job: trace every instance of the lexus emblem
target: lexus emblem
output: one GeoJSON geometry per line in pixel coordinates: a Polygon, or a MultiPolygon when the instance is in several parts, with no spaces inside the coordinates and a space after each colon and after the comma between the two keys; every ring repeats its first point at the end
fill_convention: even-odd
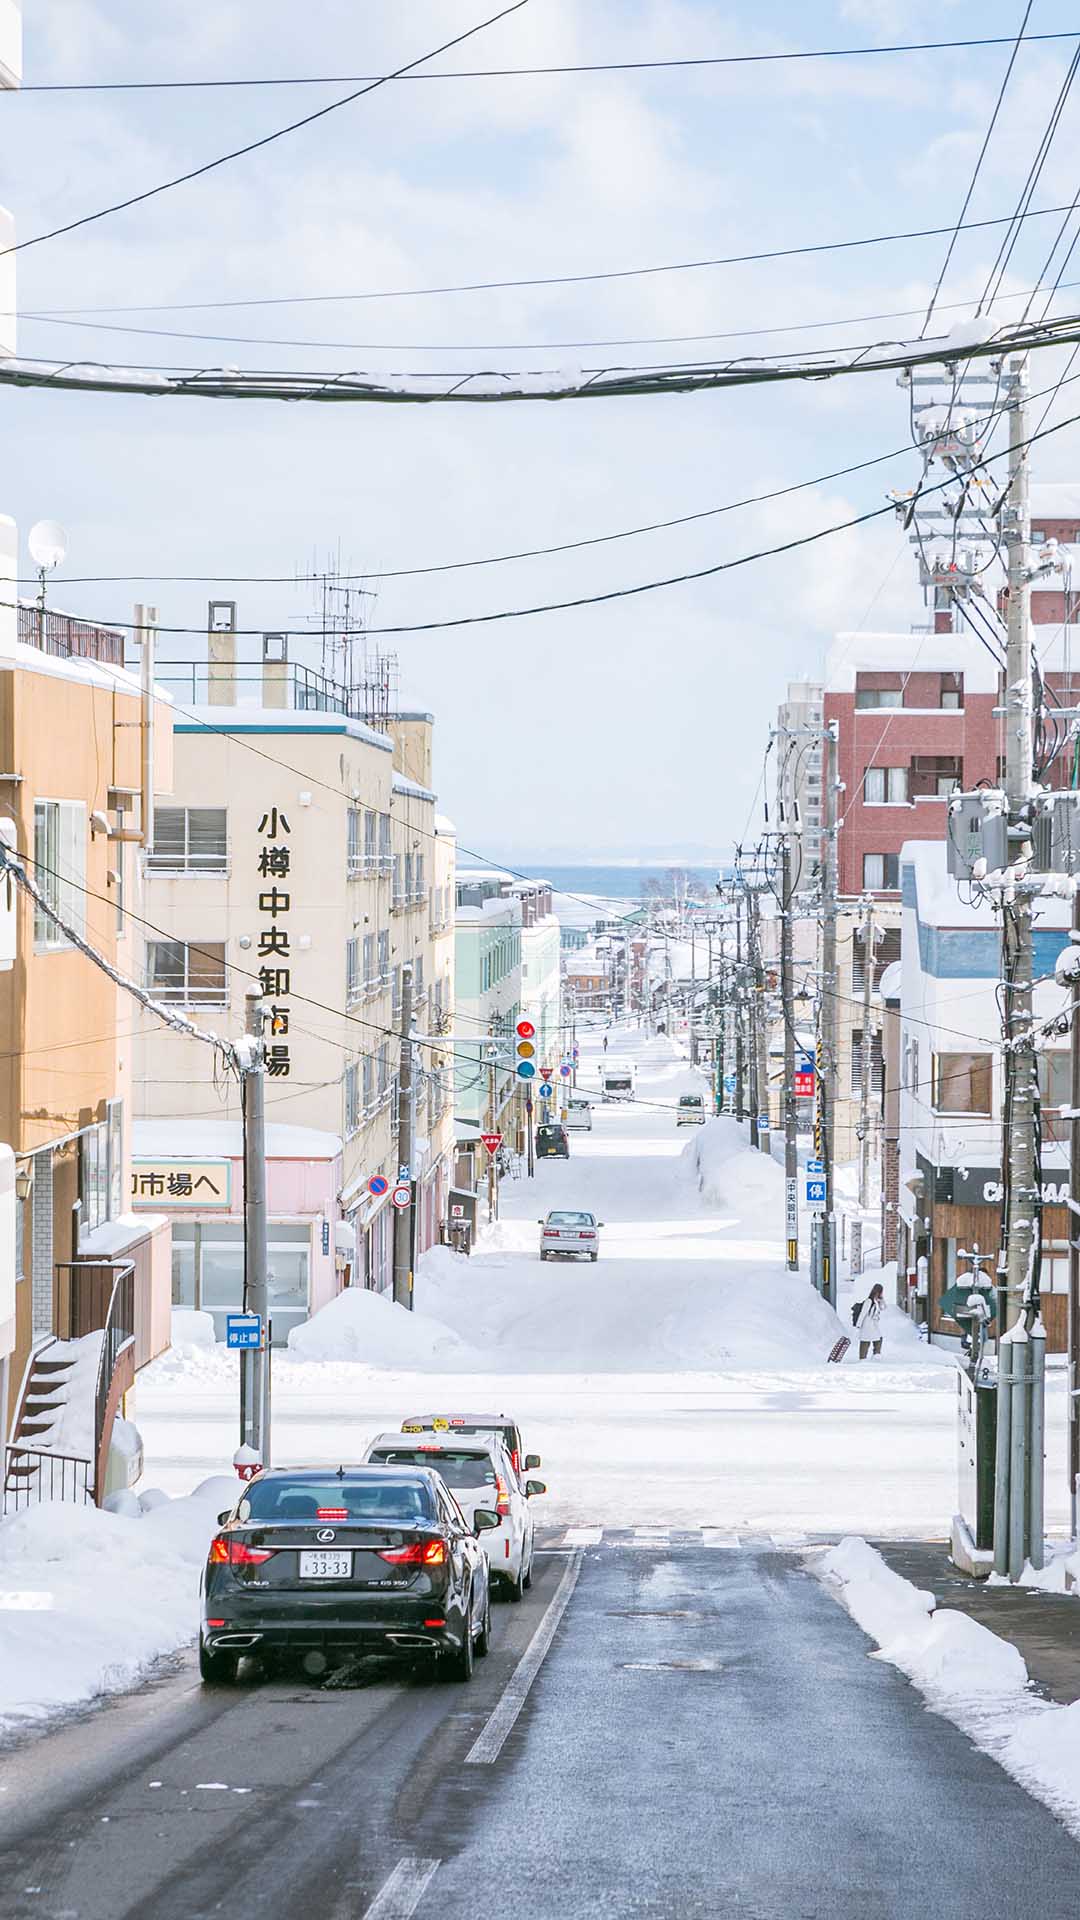
{"type": "Polygon", "coordinates": [[[316,1536],[317,1540],[322,1543],[328,1543],[333,1541],[337,1537],[333,1528],[324,1528],[318,1530],[316,1536]]]}

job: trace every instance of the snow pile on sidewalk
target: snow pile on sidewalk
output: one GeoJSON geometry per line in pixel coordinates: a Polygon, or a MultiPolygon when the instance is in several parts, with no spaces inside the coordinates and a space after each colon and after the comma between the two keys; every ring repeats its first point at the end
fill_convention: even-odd
{"type": "Polygon", "coordinates": [[[748,1147],[744,1129],[731,1118],[721,1117],[706,1122],[684,1149],[684,1156],[693,1167],[703,1199],[710,1206],[732,1211],[744,1226],[759,1225],[775,1238],[777,1221],[784,1221],[784,1174],[778,1163],[768,1154],[748,1147]]]}
{"type": "Polygon", "coordinates": [[[185,1498],[171,1501],[152,1491],[144,1497],[139,1518],[63,1503],[43,1504],[0,1522],[0,1730],[7,1732],[133,1684],[152,1661],[192,1641],[198,1628],[198,1577],[220,1512],[235,1502],[237,1480],[214,1475],[185,1498]]]}
{"type": "MultiPolygon", "coordinates": [[[[427,1314],[412,1312],[380,1294],[361,1288],[347,1288],[309,1320],[290,1330],[288,1342],[290,1353],[301,1360],[351,1360],[384,1367],[468,1367],[479,1364],[479,1358],[453,1329],[427,1314]]],[[[446,1258],[455,1261],[460,1257],[447,1253],[446,1258]]]]}
{"type": "Polygon", "coordinates": [[[1018,1649],[967,1615],[951,1609],[935,1610],[934,1599],[894,1573],[866,1540],[847,1538],[824,1555],[819,1566],[827,1583],[839,1588],[842,1601],[862,1629],[879,1644],[875,1657],[896,1666],[913,1680],[933,1708],[944,1714],[1057,1814],[1075,1835],[1080,1836],[1080,1701],[1064,1707],[1051,1704],[1032,1694],[1026,1664],[1018,1649]]]}

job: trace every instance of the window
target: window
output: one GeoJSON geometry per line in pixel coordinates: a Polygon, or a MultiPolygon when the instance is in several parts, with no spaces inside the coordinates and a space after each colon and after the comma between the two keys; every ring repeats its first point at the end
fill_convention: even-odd
{"type": "Polygon", "coordinates": [[[392,857],[392,905],[395,910],[402,904],[404,898],[401,857],[395,853],[392,857]]]}
{"type": "Polygon", "coordinates": [[[383,986],[389,983],[390,975],[390,935],[388,929],[378,933],[377,939],[378,953],[378,973],[380,982],[383,986]]]}
{"type": "Polygon", "coordinates": [[[391,830],[391,820],[389,814],[378,814],[379,830],[379,856],[380,864],[389,871],[392,855],[391,830]]]}
{"type": "Polygon", "coordinates": [[[368,934],[363,937],[363,984],[365,992],[372,992],[378,985],[378,973],[375,952],[375,935],[368,934]]]}
{"type": "MultiPolygon", "coordinates": [[[[883,1071],[882,1038],[880,1031],[871,1035],[871,1089],[874,1096],[880,1098],[883,1088],[883,1071]]],[[[851,1037],[852,1046],[851,1061],[851,1093],[854,1098],[860,1095],[862,1082],[862,1030],[853,1030],[851,1037]]]]}
{"type": "Polygon", "coordinates": [[[147,944],[147,983],[150,994],[166,1003],[200,1007],[225,1007],[228,1003],[225,949],[223,942],[186,943],[178,941],[151,940],[147,944]]]}
{"type": "MultiPolygon", "coordinates": [[[[81,935],[85,930],[87,809],[83,802],[43,800],[34,802],[34,879],[54,913],[81,935]]],[[[68,938],[41,907],[35,903],[34,942],[37,950],[58,950],[70,946],[68,938]]]]}
{"type": "Polygon", "coordinates": [[[350,807],[347,816],[347,872],[350,877],[354,877],[363,871],[365,862],[362,844],[363,818],[362,811],[355,807],[350,807]]]}
{"type": "Polygon", "coordinates": [[[364,854],[366,865],[374,866],[377,856],[377,830],[378,816],[374,811],[366,810],[364,817],[364,854]]]}
{"type": "Polygon", "coordinates": [[[79,1238],[105,1224],[109,1217],[110,1182],[109,1177],[108,1128],[105,1123],[87,1128],[79,1137],[79,1238]]]}
{"type": "Polygon", "coordinates": [[[375,1104],[375,1060],[370,1054],[366,1054],[363,1059],[362,1066],[362,1088],[363,1110],[366,1116],[373,1111],[375,1104]]]}
{"type": "Polygon", "coordinates": [[[950,672],[941,674],[939,704],[943,710],[961,710],[963,706],[963,675],[957,672],[950,672]]]}
{"type": "Polygon", "coordinates": [[[225,808],[154,807],[154,844],[147,857],[147,866],[151,871],[181,873],[224,873],[227,869],[227,813],[225,808]]]}
{"type": "Polygon", "coordinates": [[[1040,1287],[1042,1294],[1069,1294],[1069,1249],[1067,1240],[1045,1240],[1041,1247],[1040,1287]]]}
{"type": "Polygon", "coordinates": [[[404,898],[411,900],[414,892],[414,855],[410,852],[405,855],[404,862],[404,898]]]}
{"type": "Polygon", "coordinates": [[[948,797],[955,787],[963,785],[963,762],[959,756],[943,756],[923,755],[913,757],[910,766],[909,786],[912,798],[933,797],[948,797]]]}
{"type": "MultiPolygon", "coordinates": [[[[124,937],[125,930],[126,845],[119,837],[114,846],[115,865],[113,871],[114,896],[116,912],[115,930],[118,937],[124,937]]],[[[125,808],[118,804],[115,809],[117,830],[121,835],[125,829],[125,808]]]]}
{"type": "MultiPolygon", "coordinates": [[[[879,931],[874,946],[874,982],[878,984],[885,968],[901,957],[901,934],[899,928],[889,928],[879,931]]],[[[865,974],[864,960],[865,943],[862,931],[856,929],[852,944],[852,991],[857,995],[863,993],[865,974]]]]}
{"type": "Polygon", "coordinates": [[[937,1112],[990,1115],[992,1111],[992,1078],[993,1056],[988,1053],[935,1053],[932,1057],[932,1102],[937,1112]]]}
{"type": "Polygon", "coordinates": [[[886,686],[871,686],[860,684],[862,676],[856,675],[855,705],[856,709],[897,708],[903,704],[903,684],[901,675],[895,676],[894,684],[886,686]]]}
{"type": "Polygon", "coordinates": [[[415,856],[414,871],[414,899],[423,900],[425,892],[424,858],[422,853],[415,856]]]}
{"type": "Polygon", "coordinates": [[[402,970],[400,965],[395,965],[392,974],[392,1019],[396,1021],[400,1017],[401,1005],[401,974],[402,970]]]}
{"type": "Polygon", "coordinates": [[[1070,1137],[1070,1123],[1063,1113],[1071,1107],[1071,1070],[1070,1055],[1068,1049],[1054,1049],[1040,1055],[1038,1063],[1042,1134],[1043,1141],[1068,1141],[1070,1137]]]}
{"type": "Polygon", "coordinates": [[[420,954],[414,958],[413,967],[413,988],[414,1000],[419,1001],[424,995],[424,956],[420,954]]]}
{"type": "Polygon", "coordinates": [[[123,1185],[123,1102],[117,1098],[106,1103],[106,1124],[108,1139],[109,1218],[117,1219],[123,1211],[124,1204],[123,1185]]]}
{"type": "Polygon", "coordinates": [[[344,1133],[347,1138],[353,1136],[358,1130],[360,1123],[359,1069],[357,1063],[353,1062],[346,1065],[343,1078],[344,1094],[344,1133]]]}
{"type": "Polygon", "coordinates": [[[894,853],[863,855],[863,888],[869,891],[895,891],[899,889],[899,855],[894,853]]]}
{"type": "Polygon", "coordinates": [[[390,1051],[390,1041],[383,1041],[380,1046],[378,1057],[378,1095],[381,1102],[388,1096],[391,1086],[390,1051]]]}
{"type": "Polygon", "coordinates": [[[864,797],[868,804],[905,804],[908,799],[908,769],[901,767],[867,767],[864,778],[864,797]]]}
{"type": "Polygon", "coordinates": [[[355,1003],[360,997],[362,991],[360,969],[360,945],[359,938],[355,936],[348,939],[346,945],[346,1005],[355,1003]]]}

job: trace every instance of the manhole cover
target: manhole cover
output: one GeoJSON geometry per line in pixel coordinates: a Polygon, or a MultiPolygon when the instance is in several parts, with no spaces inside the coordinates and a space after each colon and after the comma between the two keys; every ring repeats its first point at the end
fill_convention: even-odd
{"type": "Polygon", "coordinates": [[[664,1672],[668,1671],[712,1673],[723,1671],[722,1664],[718,1659],[700,1658],[645,1661],[632,1661],[616,1663],[624,1670],[637,1671],[664,1672]]]}

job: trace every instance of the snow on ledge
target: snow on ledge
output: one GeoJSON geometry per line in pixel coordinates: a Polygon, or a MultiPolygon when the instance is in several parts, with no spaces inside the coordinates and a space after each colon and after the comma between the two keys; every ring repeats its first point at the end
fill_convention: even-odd
{"type": "Polygon", "coordinates": [[[1026,1665],[1017,1649],[969,1616],[953,1609],[935,1609],[934,1597],[895,1574],[866,1540],[848,1537],[819,1560],[817,1570],[864,1632],[879,1644],[872,1656],[895,1666],[912,1680],[933,1708],[951,1720],[1025,1788],[1044,1803],[1080,1838],[1080,1700],[1064,1707],[1044,1701],[1032,1692],[1026,1665]]]}

